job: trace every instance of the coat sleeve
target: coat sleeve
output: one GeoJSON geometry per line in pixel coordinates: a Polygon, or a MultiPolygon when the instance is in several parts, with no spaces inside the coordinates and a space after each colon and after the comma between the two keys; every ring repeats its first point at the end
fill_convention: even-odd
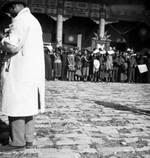
{"type": "Polygon", "coordinates": [[[18,21],[11,24],[9,29],[9,33],[8,36],[3,38],[0,43],[0,49],[9,53],[14,54],[18,53],[19,51],[23,46],[26,39],[28,35],[29,29],[28,24],[24,24],[24,21],[22,20],[18,21]]]}
{"type": "Polygon", "coordinates": [[[16,54],[19,50],[19,39],[15,33],[13,32],[11,32],[8,36],[3,38],[0,43],[0,49],[7,52],[12,54],[16,54]]]}

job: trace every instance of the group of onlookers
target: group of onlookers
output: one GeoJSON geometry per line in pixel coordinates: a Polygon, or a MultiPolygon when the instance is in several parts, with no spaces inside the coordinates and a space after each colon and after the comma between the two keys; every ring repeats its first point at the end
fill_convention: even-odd
{"type": "Polygon", "coordinates": [[[78,81],[82,81],[105,82],[118,82],[141,83],[150,83],[150,55],[148,51],[146,55],[132,51],[134,50],[121,51],[113,49],[109,51],[104,51],[100,49],[95,49],[92,51],[90,51],[86,49],[78,50],[78,48],[73,48],[67,49],[60,47],[53,49],[48,49],[51,47],[45,47],[45,68],[46,80],[53,80],[57,79],[59,80],[78,81]],[[138,66],[142,64],[146,65],[146,66],[148,70],[144,72],[141,73],[138,66]]]}

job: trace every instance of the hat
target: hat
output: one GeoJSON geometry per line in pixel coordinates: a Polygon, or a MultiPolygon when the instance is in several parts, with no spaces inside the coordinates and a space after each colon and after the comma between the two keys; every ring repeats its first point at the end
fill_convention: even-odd
{"type": "Polygon", "coordinates": [[[13,4],[18,3],[23,4],[25,7],[27,4],[27,0],[3,0],[0,5],[0,11],[5,12],[7,12],[9,7],[13,4]]]}
{"type": "Polygon", "coordinates": [[[95,49],[93,52],[93,54],[99,53],[99,49],[95,49]]]}
{"type": "Polygon", "coordinates": [[[96,46],[97,49],[102,49],[103,50],[105,46],[104,44],[99,44],[99,42],[96,46]]]}
{"type": "Polygon", "coordinates": [[[135,54],[131,54],[131,57],[135,57],[137,55],[135,54]]]}
{"type": "Polygon", "coordinates": [[[53,47],[50,45],[45,46],[47,47],[50,52],[53,50],[53,47]]]}
{"type": "Polygon", "coordinates": [[[131,49],[129,48],[127,48],[127,51],[131,51],[131,49]]]}
{"type": "Polygon", "coordinates": [[[112,50],[110,50],[109,49],[108,54],[111,54],[109,55],[116,53],[112,50]]]}
{"type": "Polygon", "coordinates": [[[106,54],[106,50],[102,50],[101,52],[100,50],[100,54],[106,54]]]}

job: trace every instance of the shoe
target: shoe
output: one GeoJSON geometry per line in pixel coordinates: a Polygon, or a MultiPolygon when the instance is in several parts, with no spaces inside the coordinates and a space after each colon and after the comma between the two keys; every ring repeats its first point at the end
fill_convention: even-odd
{"type": "Polygon", "coordinates": [[[7,152],[16,151],[20,151],[25,149],[25,146],[17,146],[5,145],[6,146],[1,146],[0,151],[1,152],[7,152]]]}
{"type": "Polygon", "coordinates": [[[26,147],[27,149],[36,148],[36,145],[33,145],[33,142],[26,142],[26,147]]]}
{"type": "Polygon", "coordinates": [[[32,148],[33,144],[32,142],[26,142],[26,148],[32,148]]]}

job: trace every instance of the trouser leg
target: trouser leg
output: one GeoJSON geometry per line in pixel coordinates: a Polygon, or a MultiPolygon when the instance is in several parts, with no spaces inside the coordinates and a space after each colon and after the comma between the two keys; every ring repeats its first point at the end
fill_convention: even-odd
{"type": "Polygon", "coordinates": [[[135,69],[133,69],[133,82],[135,82],[135,69]]]}
{"type": "Polygon", "coordinates": [[[34,130],[35,132],[34,127],[34,120],[33,116],[28,116],[30,117],[25,117],[25,138],[26,142],[33,142],[34,138],[34,130]]]}
{"type": "Polygon", "coordinates": [[[25,144],[25,136],[24,138],[25,130],[25,122],[24,118],[20,117],[9,117],[10,134],[10,144],[13,146],[24,146],[25,144]]]}
{"type": "Polygon", "coordinates": [[[29,116],[25,117],[9,117],[10,134],[10,144],[13,146],[23,146],[27,143],[25,142],[33,142],[34,138],[34,121],[33,116],[29,116]]]}

